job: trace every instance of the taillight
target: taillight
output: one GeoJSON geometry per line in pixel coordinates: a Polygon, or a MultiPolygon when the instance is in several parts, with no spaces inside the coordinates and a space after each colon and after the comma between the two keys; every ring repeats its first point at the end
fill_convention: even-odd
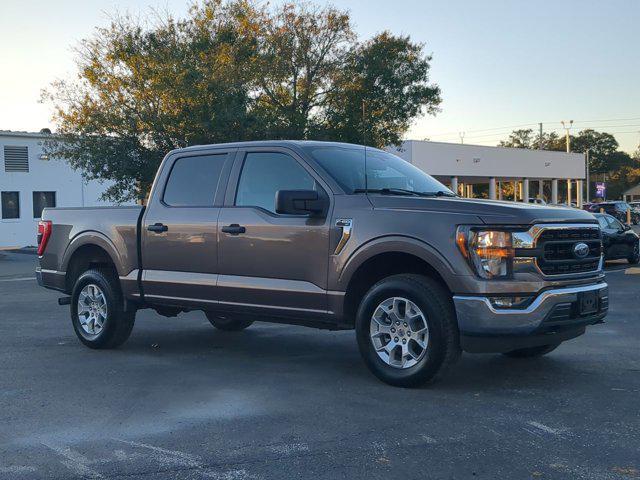
{"type": "Polygon", "coordinates": [[[38,246],[37,253],[39,257],[43,254],[48,242],[52,229],[52,222],[48,220],[42,220],[38,222],[38,226],[37,241],[38,246]]]}

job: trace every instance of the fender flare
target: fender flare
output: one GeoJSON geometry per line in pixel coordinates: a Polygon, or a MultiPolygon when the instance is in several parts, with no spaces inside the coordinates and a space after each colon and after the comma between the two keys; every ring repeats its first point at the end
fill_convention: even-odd
{"type": "Polygon", "coordinates": [[[88,245],[93,245],[101,248],[107,253],[119,274],[117,275],[125,275],[129,272],[121,272],[122,258],[113,242],[105,235],[97,231],[88,230],[79,233],[70,241],[63,255],[63,260],[61,264],[62,271],[67,271],[70,262],[77,250],[83,246],[88,245]]]}
{"type": "Polygon", "coordinates": [[[378,255],[393,252],[409,254],[419,258],[427,263],[441,276],[449,290],[453,291],[454,279],[456,274],[450,262],[430,244],[414,237],[398,235],[389,235],[372,239],[362,245],[350,255],[338,277],[338,286],[341,291],[346,291],[348,285],[356,271],[368,260],[378,255]]]}

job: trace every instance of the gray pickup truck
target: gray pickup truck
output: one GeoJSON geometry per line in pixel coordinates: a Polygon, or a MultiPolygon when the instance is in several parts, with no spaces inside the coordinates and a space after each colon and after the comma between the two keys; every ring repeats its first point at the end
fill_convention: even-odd
{"type": "Polygon", "coordinates": [[[533,357],[549,353],[562,342],[585,333],[586,326],[601,322],[608,310],[608,287],[604,281],[601,233],[596,219],[586,211],[505,202],[461,199],[432,177],[392,154],[363,146],[327,142],[273,141],[200,146],[171,151],[160,166],[146,207],[68,208],[45,209],[38,229],[39,285],[66,293],[58,302],[70,305],[71,322],[80,341],[93,349],[120,346],[130,335],[138,308],[151,308],[168,317],[190,310],[202,310],[213,325],[222,330],[242,330],[258,320],[331,329],[355,329],[359,349],[368,368],[383,381],[398,386],[416,386],[437,377],[464,352],[500,352],[512,357],[533,357]]]}

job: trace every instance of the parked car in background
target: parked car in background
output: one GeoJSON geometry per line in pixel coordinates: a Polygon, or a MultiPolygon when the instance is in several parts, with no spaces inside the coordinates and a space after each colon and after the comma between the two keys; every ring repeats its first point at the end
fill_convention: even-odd
{"type": "Polygon", "coordinates": [[[590,204],[588,211],[594,213],[598,212],[599,213],[605,213],[617,218],[620,222],[625,223],[627,222],[627,211],[631,209],[631,224],[637,225],[640,221],[640,212],[631,207],[627,202],[621,201],[612,201],[610,202],[603,202],[590,204]]]}
{"type": "Polygon", "coordinates": [[[530,198],[529,200],[529,204],[530,203],[541,205],[547,205],[546,201],[540,198],[530,198]]]}
{"type": "Polygon", "coordinates": [[[607,214],[595,213],[594,215],[597,219],[602,231],[602,236],[605,260],[627,259],[630,264],[638,264],[640,260],[640,238],[628,225],[624,224],[611,215],[607,214]]]}

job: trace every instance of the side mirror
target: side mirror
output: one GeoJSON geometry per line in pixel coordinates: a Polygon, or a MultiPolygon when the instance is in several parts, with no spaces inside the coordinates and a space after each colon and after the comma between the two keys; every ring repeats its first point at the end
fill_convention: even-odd
{"type": "Polygon", "coordinates": [[[275,205],[277,214],[304,215],[309,215],[317,217],[321,217],[325,215],[329,204],[327,197],[321,196],[316,190],[278,190],[276,193],[275,205]]]}

